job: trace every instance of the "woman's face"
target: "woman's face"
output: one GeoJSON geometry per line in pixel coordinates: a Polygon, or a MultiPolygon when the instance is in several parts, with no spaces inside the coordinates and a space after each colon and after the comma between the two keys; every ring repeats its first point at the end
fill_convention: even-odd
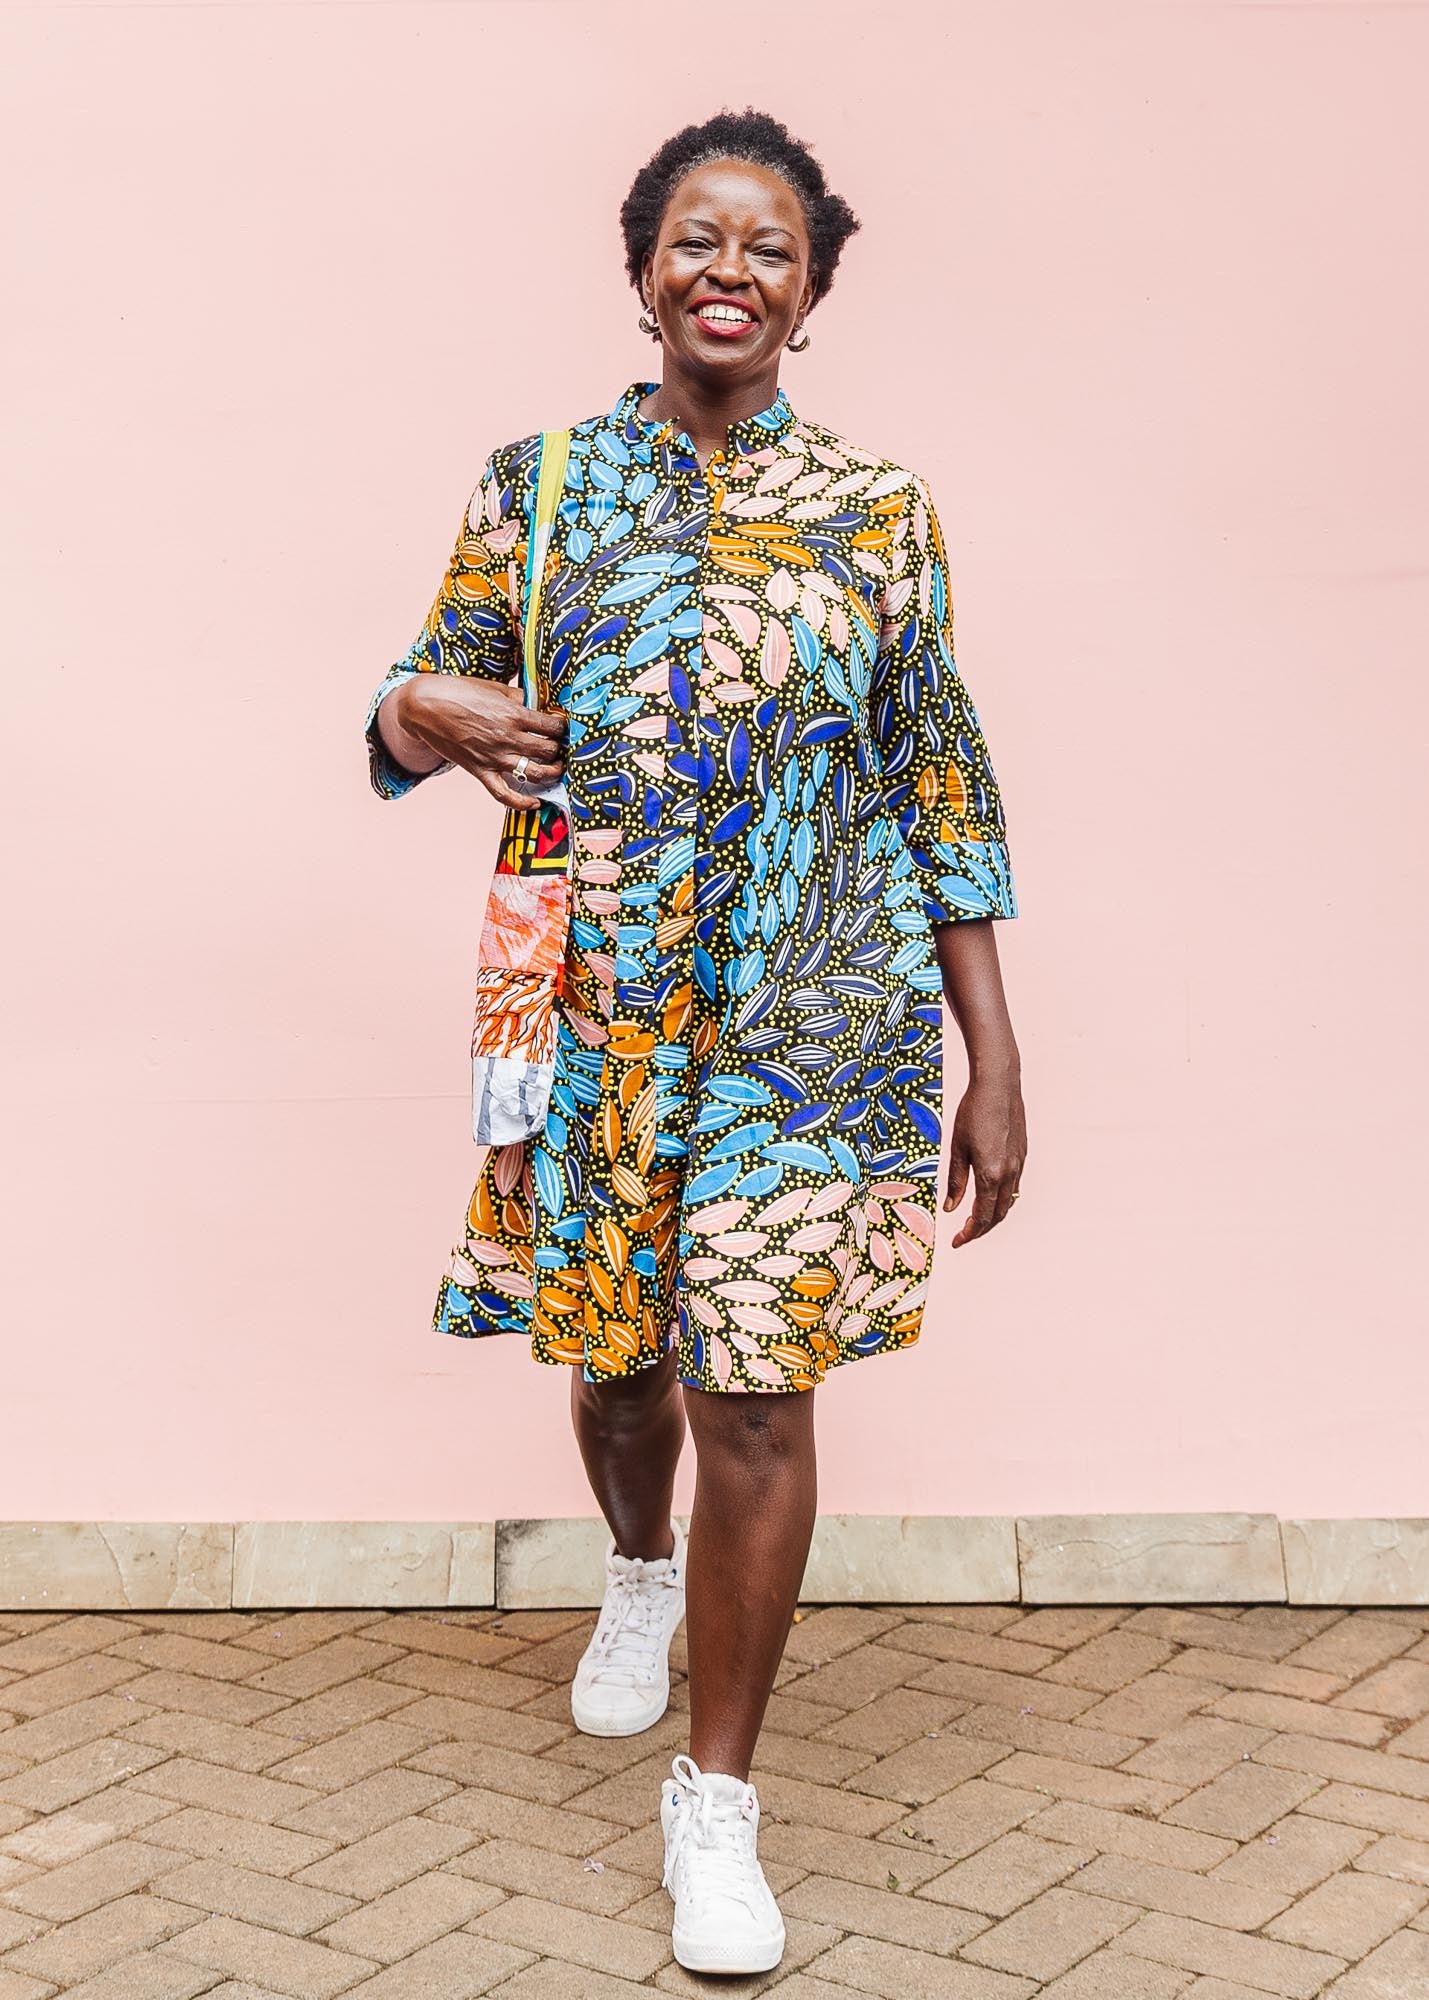
{"type": "Polygon", "coordinates": [[[645,303],[657,314],[665,356],[680,370],[728,385],[776,372],[785,340],[808,309],[813,291],[808,230],[799,198],[780,174],[756,165],[729,158],[691,170],[675,187],[643,271],[645,303]]]}

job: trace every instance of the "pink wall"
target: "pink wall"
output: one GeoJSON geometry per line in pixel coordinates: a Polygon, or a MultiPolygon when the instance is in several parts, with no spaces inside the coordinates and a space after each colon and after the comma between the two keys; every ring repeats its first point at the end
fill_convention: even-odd
{"type": "Polygon", "coordinates": [[[1377,5],[722,5],[714,17],[652,5],[501,4],[11,8],[0,27],[6,181],[31,197],[5,253],[12,423],[6,804],[19,807],[5,1000],[7,1409],[0,1517],[467,1517],[591,1511],[566,1423],[567,1374],[534,1366],[519,1339],[460,1344],[429,1332],[430,1300],[474,1171],[465,1104],[469,981],[495,812],[459,777],[391,807],[370,795],[358,727],[370,685],[416,634],[489,446],[603,408],[654,360],[621,270],[615,212],[632,169],[676,123],[753,98],[810,135],[866,224],[785,383],[796,406],[928,473],[950,538],[961,661],[1005,784],[1024,918],[1001,931],[1034,1128],[1023,1202],[993,1239],[940,1259],[936,1303],[917,1349],[833,1376],[820,1394],[825,1508],[921,1512],[1246,1508],[1325,1514],[1423,1513],[1428,1348],[1423,1304],[1426,270],[1420,240],[1429,11],[1377,5]]]}

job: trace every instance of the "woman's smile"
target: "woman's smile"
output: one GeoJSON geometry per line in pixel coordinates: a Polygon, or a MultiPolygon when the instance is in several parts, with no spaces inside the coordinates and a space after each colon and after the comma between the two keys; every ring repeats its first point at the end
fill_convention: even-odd
{"type": "Polygon", "coordinates": [[[690,313],[702,329],[721,339],[739,339],[753,331],[759,323],[758,316],[743,303],[707,294],[696,300],[690,309],[690,313]]]}

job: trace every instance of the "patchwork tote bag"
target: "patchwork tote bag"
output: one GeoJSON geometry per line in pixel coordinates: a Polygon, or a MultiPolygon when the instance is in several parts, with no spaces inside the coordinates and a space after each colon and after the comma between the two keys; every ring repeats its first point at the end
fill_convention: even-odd
{"type": "MultiPolygon", "coordinates": [[[[518,1143],[544,1130],[552,1087],[557,1036],[555,1004],[562,983],[571,911],[569,800],[563,780],[540,793],[538,805],[506,812],[480,943],[472,1048],[472,1130],[477,1143],[501,1145],[518,1143]]],[[[570,432],[543,432],[534,517],[528,539],[523,612],[523,694],[527,707],[540,707],[537,643],[540,603],[553,527],[564,484],[570,432]]]]}

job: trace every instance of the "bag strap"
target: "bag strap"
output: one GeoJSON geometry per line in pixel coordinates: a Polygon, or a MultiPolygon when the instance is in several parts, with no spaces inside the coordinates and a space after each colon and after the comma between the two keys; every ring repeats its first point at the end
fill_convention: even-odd
{"type": "Polygon", "coordinates": [[[523,695],[527,707],[539,707],[539,683],[537,667],[537,634],[546,556],[564,484],[571,432],[565,431],[543,432],[540,449],[538,483],[534,517],[528,541],[526,576],[526,606],[523,622],[523,695]]]}

